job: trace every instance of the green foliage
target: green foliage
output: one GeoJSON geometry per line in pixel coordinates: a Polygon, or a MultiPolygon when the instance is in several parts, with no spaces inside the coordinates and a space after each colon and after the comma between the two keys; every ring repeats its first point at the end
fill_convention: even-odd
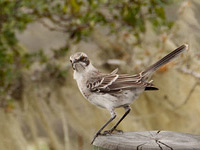
{"type": "MultiPolygon", "coordinates": [[[[15,84],[20,84],[16,87],[23,87],[22,76],[23,78],[23,70],[29,68],[33,62],[38,61],[41,63],[45,64],[51,75],[59,79],[64,77],[66,73],[61,70],[58,66],[49,65],[49,60],[45,55],[42,50],[32,54],[28,53],[20,46],[16,37],[16,32],[23,32],[28,24],[32,22],[38,21],[51,30],[62,32],[66,32],[69,36],[68,38],[76,42],[85,39],[90,38],[90,34],[96,26],[107,26],[113,34],[124,28],[129,29],[132,34],[140,41],[140,36],[146,29],[146,24],[149,20],[152,24],[152,27],[158,32],[162,32],[171,28],[173,23],[167,21],[165,15],[164,6],[169,3],[169,1],[159,0],[117,0],[87,0],[89,1],[81,0],[68,0],[64,1],[58,0],[40,0],[36,1],[28,0],[1,0],[0,3],[0,101],[1,99],[0,105],[2,105],[2,100],[9,101],[17,98],[13,96],[15,91],[15,84]],[[42,19],[44,18],[56,26],[51,26],[42,19]]],[[[58,50],[53,50],[54,54],[53,59],[59,59],[67,54],[70,45],[67,46],[58,50]]]]}

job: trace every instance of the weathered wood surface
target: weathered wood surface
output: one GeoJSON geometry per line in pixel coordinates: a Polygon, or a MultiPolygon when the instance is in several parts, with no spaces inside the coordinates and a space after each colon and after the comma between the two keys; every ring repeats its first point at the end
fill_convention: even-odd
{"type": "Polygon", "coordinates": [[[98,136],[95,140],[93,144],[94,145],[94,149],[102,150],[106,149],[107,150],[200,150],[200,136],[186,133],[182,133],[170,131],[141,131],[137,132],[131,132],[117,133],[110,135],[102,136],[98,136]]]}

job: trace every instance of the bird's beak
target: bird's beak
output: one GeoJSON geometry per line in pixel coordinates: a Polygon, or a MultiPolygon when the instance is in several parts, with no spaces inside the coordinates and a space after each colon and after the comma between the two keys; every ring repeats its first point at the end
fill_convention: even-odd
{"type": "Polygon", "coordinates": [[[75,70],[75,63],[73,62],[71,63],[72,65],[73,70],[75,70]]]}
{"type": "Polygon", "coordinates": [[[79,61],[75,59],[75,60],[72,61],[72,66],[73,70],[76,70],[76,66],[75,68],[77,62],[79,61]]]}

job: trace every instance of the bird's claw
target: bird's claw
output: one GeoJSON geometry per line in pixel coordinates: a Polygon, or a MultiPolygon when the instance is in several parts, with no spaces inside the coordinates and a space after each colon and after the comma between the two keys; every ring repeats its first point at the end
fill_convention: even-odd
{"type": "Polygon", "coordinates": [[[123,133],[123,131],[122,130],[114,129],[114,131],[116,131],[118,133],[123,133]]]}
{"type": "Polygon", "coordinates": [[[124,133],[123,132],[122,130],[114,129],[109,129],[111,130],[107,130],[102,133],[98,132],[96,133],[91,143],[92,145],[93,143],[98,136],[101,135],[105,135],[103,136],[107,135],[111,135],[113,131],[120,133],[124,133]]]}
{"type": "Polygon", "coordinates": [[[115,129],[112,129],[104,131],[101,135],[109,135],[113,133],[113,131],[120,133],[124,133],[123,132],[122,130],[115,129]]]}
{"type": "Polygon", "coordinates": [[[102,135],[109,135],[113,132],[111,130],[107,130],[103,132],[102,135]]]}

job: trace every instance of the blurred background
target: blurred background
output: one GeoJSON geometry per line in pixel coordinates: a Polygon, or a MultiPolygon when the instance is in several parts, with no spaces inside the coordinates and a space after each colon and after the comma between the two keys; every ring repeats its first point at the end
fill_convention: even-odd
{"type": "MultiPolygon", "coordinates": [[[[179,46],[185,43],[189,44],[189,50],[177,59],[158,70],[153,77],[154,83],[160,90],[151,92],[144,92],[132,105],[132,111],[117,128],[124,131],[167,130],[196,134],[200,134],[200,67],[200,0],[194,0],[80,0],[41,0],[37,1],[23,0],[0,0],[0,150],[85,150],[92,149],[90,143],[95,133],[110,117],[109,111],[94,106],[84,99],[77,87],[68,57],[78,51],[83,51],[88,55],[94,65],[104,72],[109,72],[119,67],[119,73],[128,73],[133,74],[139,72],[179,46]]],[[[125,110],[118,108],[117,112],[118,116],[116,120],[123,114],[125,110]]],[[[108,128],[116,122],[113,121],[108,128]]]]}

